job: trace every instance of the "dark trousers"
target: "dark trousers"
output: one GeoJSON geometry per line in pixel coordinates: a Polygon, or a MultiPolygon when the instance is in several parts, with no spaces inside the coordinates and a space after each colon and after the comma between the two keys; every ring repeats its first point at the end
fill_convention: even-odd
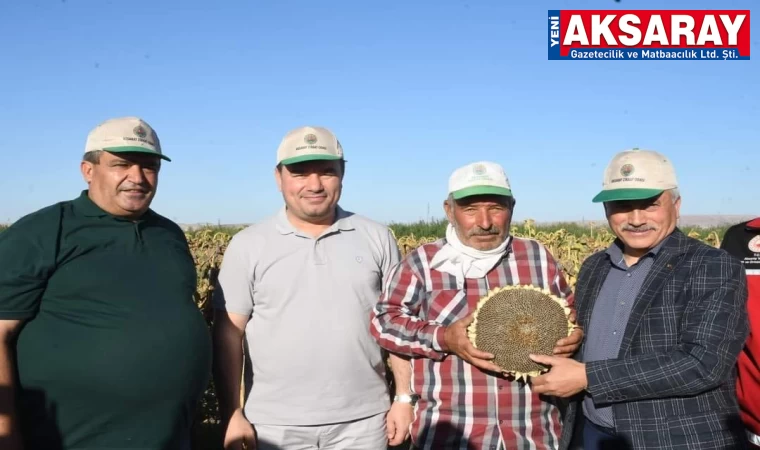
{"type": "Polygon", "coordinates": [[[614,431],[603,428],[594,424],[586,418],[583,427],[583,450],[622,450],[630,448],[625,444],[623,440],[614,435],[614,431]]]}

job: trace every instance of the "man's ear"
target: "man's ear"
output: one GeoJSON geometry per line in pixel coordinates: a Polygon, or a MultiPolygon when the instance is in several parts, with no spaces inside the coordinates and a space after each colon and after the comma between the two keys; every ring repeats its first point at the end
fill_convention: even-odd
{"type": "Polygon", "coordinates": [[[280,166],[276,166],[274,170],[275,179],[278,187],[278,191],[282,192],[282,175],[281,171],[283,170],[280,166]]]}
{"type": "Polygon", "coordinates": [[[451,203],[453,200],[448,199],[443,202],[444,211],[446,215],[448,221],[453,224],[453,206],[451,203]]]}
{"type": "Polygon", "coordinates": [[[92,180],[94,168],[94,164],[87,161],[82,161],[80,164],[80,170],[84,180],[88,184],[90,184],[92,180]]]}
{"type": "Polygon", "coordinates": [[[681,198],[683,198],[679,196],[674,203],[674,206],[676,210],[676,218],[677,220],[681,218],[680,214],[681,198]]]}

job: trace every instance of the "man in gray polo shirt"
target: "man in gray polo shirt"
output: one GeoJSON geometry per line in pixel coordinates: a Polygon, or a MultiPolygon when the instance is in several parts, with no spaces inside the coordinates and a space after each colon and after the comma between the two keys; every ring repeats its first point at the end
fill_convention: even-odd
{"type": "Polygon", "coordinates": [[[606,169],[602,191],[593,200],[603,203],[609,225],[617,238],[606,251],[596,253],[585,260],[577,277],[575,301],[579,323],[585,328],[587,337],[578,354],[578,360],[536,356],[534,360],[552,366],[550,372],[532,380],[536,392],[563,397],[576,397],[569,408],[560,448],[565,449],[581,445],[584,450],[619,449],[744,449],[747,444],[740,418],[735,392],[735,365],[748,333],[746,308],[747,288],[743,266],[726,252],[684,235],[676,226],[681,202],[674,168],[667,157],[655,151],[633,149],[616,154],[606,169]]]}
{"type": "MultiPolygon", "coordinates": [[[[388,443],[399,444],[407,437],[414,410],[409,395],[398,396],[391,407],[388,394],[383,353],[369,333],[369,316],[380,294],[384,278],[401,257],[390,228],[338,207],[345,164],[341,144],[327,128],[301,127],[288,133],[279,146],[275,176],[286,205],[275,215],[234,235],[225,253],[214,298],[216,310],[214,328],[215,382],[226,432],[224,449],[256,448],[260,450],[321,449],[385,450],[388,443]],[[242,341],[245,334],[245,405],[241,408],[239,392],[244,352],[242,341]]],[[[408,362],[390,355],[398,394],[409,394],[410,371],[408,362]]]]}

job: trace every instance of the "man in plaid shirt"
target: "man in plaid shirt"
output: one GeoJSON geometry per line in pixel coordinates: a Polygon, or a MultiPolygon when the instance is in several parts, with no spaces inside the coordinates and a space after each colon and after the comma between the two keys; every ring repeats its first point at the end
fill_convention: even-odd
{"type": "MultiPolygon", "coordinates": [[[[477,350],[468,339],[466,330],[478,301],[492,289],[506,285],[534,285],[548,290],[573,304],[573,295],[557,263],[541,244],[533,240],[515,238],[508,234],[515,201],[506,175],[499,165],[488,162],[478,162],[456,169],[449,181],[449,198],[443,203],[449,222],[445,239],[421,246],[409,254],[392,270],[372,317],[371,332],[382,347],[393,353],[410,356],[412,375],[411,389],[418,395],[411,435],[415,447],[425,449],[501,450],[524,449],[557,449],[561,432],[561,402],[555,398],[534,394],[529,384],[513,380],[491,361],[493,355],[477,350]]],[[[578,328],[568,338],[558,341],[555,355],[570,357],[579,346],[583,333],[578,328]]]]}

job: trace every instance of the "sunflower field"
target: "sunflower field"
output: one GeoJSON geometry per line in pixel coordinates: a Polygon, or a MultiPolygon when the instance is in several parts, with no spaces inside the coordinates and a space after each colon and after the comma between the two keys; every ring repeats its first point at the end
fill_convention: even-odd
{"type": "MultiPolygon", "coordinates": [[[[519,224],[513,224],[510,231],[513,236],[533,239],[542,243],[559,262],[570,285],[574,286],[582,262],[593,253],[604,249],[613,241],[614,236],[607,226],[582,226],[572,223],[549,226],[538,226],[533,220],[527,220],[519,224]]],[[[227,246],[233,235],[242,228],[215,226],[208,226],[185,232],[195,263],[197,274],[197,286],[194,299],[210,328],[213,321],[211,298],[217,275],[227,246]]],[[[207,450],[221,448],[222,436],[213,382],[207,389],[196,412],[193,444],[194,448],[207,450]]],[[[410,224],[389,224],[401,252],[404,256],[419,246],[445,236],[446,220],[434,222],[421,222],[410,224]]],[[[715,247],[719,246],[726,227],[720,228],[680,228],[684,233],[715,247]]],[[[0,233],[8,226],[0,225],[0,233]]]]}
{"type": "MultiPolygon", "coordinates": [[[[582,262],[593,253],[604,249],[615,239],[608,227],[579,226],[574,224],[568,224],[557,226],[537,226],[533,220],[527,220],[520,224],[511,225],[512,236],[534,239],[545,245],[549,251],[559,262],[569,284],[574,286],[582,262]]],[[[202,229],[186,231],[186,235],[195,260],[198,279],[195,300],[210,326],[213,318],[211,303],[211,298],[217,274],[227,245],[239,228],[221,227],[206,227],[202,229]]],[[[199,448],[216,448],[222,438],[214,392],[213,382],[209,387],[198,409],[196,419],[195,441],[199,448]]],[[[445,235],[445,220],[434,223],[404,224],[390,225],[402,254],[405,255],[420,245],[434,241],[445,235]]],[[[724,229],[681,228],[683,232],[712,246],[719,247],[724,229]]]]}

